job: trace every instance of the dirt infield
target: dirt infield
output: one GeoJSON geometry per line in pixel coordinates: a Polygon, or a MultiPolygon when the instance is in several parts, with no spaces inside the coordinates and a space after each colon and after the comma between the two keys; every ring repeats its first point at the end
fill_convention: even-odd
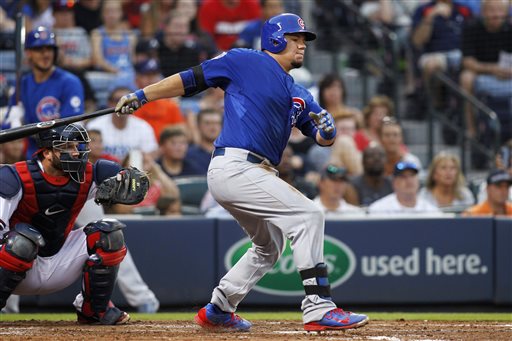
{"type": "Polygon", "coordinates": [[[372,321],[365,327],[358,329],[320,334],[303,332],[300,321],[283,321],[262,320],[254,321],[253,327],[250,332],[240,333],[214,333],[202,330],[190,321],[134,321],[127,325],[114,327],[106,326],[84,326],[68,321],[60,321],[54,322],[34,321],[0,322],[0,340],[174,340],[187,341],[198,340],[202,341],[233,340],[276,340],[280,341],[305,340],[383,340],[393,341],[404,340],[427,340],[431,341],[446,340],[512,340],[512,324],[508,322],[453,322],[431,321],[372,321]]]}

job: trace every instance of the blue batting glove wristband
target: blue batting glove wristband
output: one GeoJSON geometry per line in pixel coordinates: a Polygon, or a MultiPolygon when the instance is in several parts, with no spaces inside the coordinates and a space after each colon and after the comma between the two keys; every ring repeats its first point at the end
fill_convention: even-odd
{"type": "Polygon", "coordinates": [[[135,90],[135,94],[139,102],[143,105],[147,103],[148,103],[148,101],[143,90],[144,89],[140,89],[136,91],[135,90]]]}
{"type": "Polygon", "coordinates": [[[329,140],[335,137],[336,135],[336,129],[333,125],[332,127],[333,129],[328,132],[327,132],[322,129],[318,129],[320,135],[323,139],[328,140],[329,140]]]}

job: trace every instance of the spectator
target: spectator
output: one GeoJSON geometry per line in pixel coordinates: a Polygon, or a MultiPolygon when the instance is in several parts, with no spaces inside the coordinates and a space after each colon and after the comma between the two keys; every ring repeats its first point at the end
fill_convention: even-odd
{"type": "MultiPolygon", "coordinates": [[[[18,96],[15,92],[10,100],[10,109],[8,115],[14,119],[16,115],[21,115],[25,124],[41,122],[82,114],[84,110],[84,92],[83,87],[78,77],[56,66],[55,62],[58,48],[56,42],[54,33],[45,27],[39,27],[27,34],[25,41],[25,54],[30,65],[31,71],[23,76],[20,83],[19,96],[23,107],[17,106],[16,100],[18,96]]],[[[33,154],[37,149],[34,139],[30,137],[27,152],[27,159],[31,159],[33,154]]],[[[16,125],[17,123],[10,121],[9,123],[16,125]]]]}
{"type": "Polygon", "coordinates": [[[372,203],[368,208],[369,214],[395,214],[412,213],[416,214],[421,213],[437,213],[441,212],[438,208],[422,198],[418,196],[418,192],[420,185],[418,175],[419,169],[414,163],[408,162],[398,162],[394,168],[393,175],[392,186],[394,192],[372,203]]]}
{"type": "Polygon", "coordinates": [[[175,197],[167,195],[161,195],[157,202],[157,210],[159,215],[164,216],[172,216],[174,217],[182,215],[181,210],[181,202],[179,197],[175,197]]]}
{"type": "Polygon", "coordinates": [[[208,33],[201,29],[198,20],[197,16],[198,8],[198,4],[196,1],[184,0],[176,0],[175,12],[184,17],[188,19],[190,24],[190,31],[192,35],[194,35],[197,40],[197,43],[204,49],[205,49],[208,55],[208,58],[211,58],[218,54],[218,50],[216,46],[215,42],[212,36],[208,33]]]}
{"type": "Polygon", "coordinates": [[[329,162],[334,164],[343,166],[351,176],[359,175],[363,172],[362,163],[362,156],[360,150],[358,149],[354,138],[357,125],[356,118],[353,113],[345,111],[337,113],[334,117],[338,134],[337,133],[337,138],[331,149],[330,161],[329,162]]]}
{"type": "Polygon", "coordinates": [[[19,139],[13,141],[7,142],[0,144],[0,164],[13,164],[17,162],[25,160],[24,150],[25,148],[25,143],[24,139],[19,139]]]}
{"type": "Polygon", "coordinates": [[[55,19],[54,31],[56,36],[57,42],[59,49],[59,64],[63,67],[74,73],[82,73],[92,66],[92,52],[90,39],[85,29],[76,25],[75,17],[73,9],[76,3],[65,1],[55,1],[52,6],[55,19]]]}
{"type": "Polygon", "coordinates": [[[460,210],[474,204],[475,200],[473,195],[469,188],[465,186],[465,180],[460,165],[459,159],[454,155],[442,152],[435,156],[430,165],[426,180],[426,186],[420,190],[419,195],[428,202],[446,211],[453,211],[460,212],[460,210]]]}
{"type": "Polygon", "coordinates": [[[347,106],[345,102],[348,97],[347,89],[343,80],[338,74],[327,74],[320,80],[318,93],[319,103],[321,107],[326,109],[330,114],[335,115],[339,112],[346,111],[353,113],[357,120],[359,126],[362,124],[363,118],[361,111],[359,109],[347,106]]]}
{"type": "Polygon", "coordinates": [[[171,128],[163,131],[159,139],[160,151],[161,157],[156,161],[161,167],[164,172],[171,178],[182,176],[197,175],[203,174],[201,170],[200,170],[192,159],[186,158],[188,147],[187,137],[184,131],[179,128],[171,128]]]}
{"type": "Polygon", "coordinates": [[[91,32],[92,52],[94,66],[99,70],[114,74],[117,84],[122,84],[131,88],[135,88],[133,63],[136,43],[136,36],[129,28],[128,30],[122,20],[123,13],[120,1],[114,0],[105,0],[102,7],[102,12],[103,25],[91,32]]]}
{"type": "Polygon", "coordinates": [[[147,172],[150,183],[150,187],[143,201],[133,207],[128,205],[116,204],[109,208],[108,212],[116,214],[150,213],[159,213],[157,206],[160,197],[166,197],[179,198],[180,194],[179,190],[175,182],[169,177],[168,177],[159,164],[154,161],[153,157],[149,154],[138,151],[133,151],[123,160],[123,166],[126,167],[131,165],[134,166],[132,158],[138,153],[141,153],[142,161],[142,169],[147,172]]]}
{"type": "Polygon", "coordinates": [[[403,148],[403,135],[401,126],[393,117],[385,117],[383,120],[383,124],[380,133],[380,139],[386,155],[385,171],[384,174],[389,175],[393,174],[396,164],[401,161],[412,163],[416,165],[420,171],[422,168],[421,163],[418,157],[410,153],[403,148]]]}
{"type": "MultiPolygon", "coordinates": [[[[117,115],[113,114],[96,118],[87,123],[87,128],[91,130],[95,129],[101,132],[106,153],[110,154],[120,160],[124,160],[130,151],[134,149],[138,149],[146,153],[152,153],[156,154],[158,148],[152,127],[145,121],[132,115],[117,115]]],[[[115,106],[118,100],[124,95],[130,93],[130,89],[123,87],[118,87],[110,92],[108,100],[108,106],[111,107],[115,106]]]]}
{"type": "MultiPolygon", "coordinates": [[[[460,83],[464,90],[472,94],[505,97],[512,99],[512,64],[500,64],[500,56],[505,53],[512,54],[512,25],[507,20],[510,3],[506,0],[482,0],[482,17],[477,19],[466,26],[463,32],[462,38],[463,70],[460,76],[460,83]]],[[[465,113],[467,132],[472,136],[476,136],[476,125],[473,111],[470,104],[466,102],[465,113]]]]}
{"type": "Polygon", "coordinates": [[[343,111],[333,114],[337,130],[336,140],[332,148],[323,148],[317,145],[312,146],[309,150],[307,156],[307,161],[308,165],[314,165],[313,169],[318,172],[322,172],[325,167],[330,163],[334,163],[345,168],[351,176],[362,174],[362,167],[361,154],[358,150],[353,137],[356,129],[356,124],[354,115],[350,112],[343,111]]]}
{"type": "Polygon", "coordinates": [[[84,88],[85,104],[85,111],[90,112],[95,111],[96,105],[95,94],[85,76],[85,72],[92,66],[92,49],[89,35],[83,28],[76,25],[75,20],[75,15],[73,9],[76,3],[64,0],[54,1],[52,7],[55,20],[54,29],[59,50],[58,62],[60,66],[76,75],[80,80],[84,88]]]}
{"type": "Polygon", "coordinates": [[[238,38],[238,36],[246,26],[249,21],[261,18],[261,10],[259,1],[255,0],[204,0],[198,12],[198,16],[200,27],[206,32],[212,35],[217,46],[221,50],[225,51],[231,48],[238,38]]]}
{"type": "Polygon", "coordinates": [[[487,178],[487,186],[486,190],[487,194],[487,199],[481,203],[471,207],[464,212],[464,215],[469,216],[492,215],[494,216],[499,215],[503,215],[512,217],[512,202],[508,200],[509,193],[512,183],[512,178],[509,173],[503,170],[492,170],[487,178]]]}
{"type": "Polygon", "coordinates": [[[88,157],[89,161],[93,164],[99,159],[104,159],[112,161],[120,164],[121,162],[120,160],[113,156],[104,152],[103,139],[100,130],[93,129],[89,129],[88,132],[90,140],[89,145],[90,152],[88,157]]]}
{"type": "Polygon", "coordinates": [[[421,53],[419,58],[418,65],[423,75],[424,85],[429,87],[436,100],[435,105],[440,106],[440,96],[434,92],[434,88],[430,88],[430,80],[432,75],[438,71],[448,71],[455,72],[460,69],[461,59],[462,55],[460,50],[461,44],[462,29],[465,21],[471,18],[471,11],[468,7],[459,4],[451,0],[434,0],[429,3],[418,7],[413,16],[412,41],[414,45],[421,53]]]}
{"type": "Polygon", "coordinates": [[[262,12],[262,17],[258,19],[250,21],[247,25],[241,32],[235,44],[236,47],[253,48],[251,49],[261,50],[261,30],[265,21],[274,16],[284,12],[283,4],[281,0],[261,0],[262,12]]]}
{"type": "Polygon", "coordinates": [[[159,60],[158,54],[159,44],[158,40],[154,38],[149,39],[139,39],[136,44],[135,53],[134,66],[141,62],[146,60],[153,59],[159,60]]]}
{"type": "Polygon", "coordinates": [[[371,143],[380,144],[380,131],[384,117],[394,117],[395,114],[394,109],[394,105],[389,97],[377,95],[377,96],[372,97],[367,105],[363,110],[364,123],[364,127],[356,132],[354,138],[359,150],[363,150],[368,147],[371,143]]]}
{"type": "Polygon", "coordinates": [[[213,144],[215,140],[220,133],[222,127],[223,115],[221,112],[210,109],[200,110],[197,116],[197,124],[199,135],[199,143],[190,145],[187,152],[186,159],[189,160],[193,160],[197,169],[200,170],[202,175],[206,175],[207,173],[212,153],[215,148],[213,144]]]}
{"type": "Polygon", "coordinates": [[[357,205],[366,207],[368,206],[377,200],[393,192],[392,183],[392,179],[384,174],[384,169],[386,157],[385,153],[382,147],[378,145],[370,146],[363,151],[363,156],[362,160],[364,173],[363,174],[355,177],[350,181],[354,188],[357,194],[357,205]]]}
{"type": "Polygon", "coordinates": [[[28,32],[40,26],[46,27],[49,29],[53,29],[54,19],[52,9],[52,0],[27,0],[22,10],[25,17],[25,27],[28,32]]]}
{"type": "MultiPolygon", "coordinates": [[[[178,104],[172,99],[159,99],[161,100],[152,101],[143,106],[136,111],[134,115],[144,120],[150,124],[154,132],[155,140],[157,140],[164,129],[173,126],[178,126],[185,127],[185,120],[181,112],[178,104]]],[[[158,61],[155,59],[148,59],[140,62],[135,65],[136,77],[136,86],[139,88],[143,88],[151,84],[155,83],[162,78],[158,61]]]]}
{"type": "Polygon", "coordinates": [[[353,215],[358,215],[360,216],[365,214],[364,210],[359,207],[351,205],[343,199],[348,181],[348,174],[346,169],[329,164],[323,172],[318,186],[319,190],[318,196],[313,200],[316,205],[322,209],[327,219],[328,218],[336,218],[353,215]]]}
{"type": "Polygon", "coordinates": [[[12,1],[0,1],[0,32],[13,33],[15,30],[16,21],[15,23],[15,17],[19,3],[12,1]]]}
{"type": "Polygon", "coordinates": [[[303,177],[296,174],[293,165],[293,150],[291,146],[287,145],[283,152],[280,164],[276,168],[278,172],[281,179],[288,183],[292,186],[297,189],[303,194],[310,199],[316,198],[317,191],[314,184],[307,180],[303,177]]]}
{"type": "Polygon", "coordinates": [[[102,18],[101,14],[102,10],[102,0],[79,0],[74,8],[75,17],[77,26],[82,27],[86,30],[89,35],[92,31],[102,25],[102,18]]]}
{"type": "Polygon", "coordinates": [[[140,6],[141,19],[140,24],[140,29],[142,38],[149,39],[156,36],[159,32],[161,33],[164,29],[168,20],[174,11],[176,4],[176,0],[151,0],[144,3],[140,6]]]}
{"type": "MultiPolygon", "coordinates": [[[[495,160],[495,165],[497,169],[504,170],[508,172],[511,177],[512,175],[512,139],[511,139],[503,145],[500,150],[496,155],[495,160]]],[[[483,182],[479,188],[478,199],[478,203],[482,203],[487,199],[486,182],[483,182]]],[[[509,201],[512,201],[512,187],[509,192],[509,201]]]]}
{"type": "Polygon", "coordinates": [[[194,36],[190,34],[190,23],[188,18],[177,13],[168,17],[158,52],[159,58],[161,62],[162,73],[166,77],[196,65],[204,61],[208,57],[208,53],[197,42],[194,36]]]}

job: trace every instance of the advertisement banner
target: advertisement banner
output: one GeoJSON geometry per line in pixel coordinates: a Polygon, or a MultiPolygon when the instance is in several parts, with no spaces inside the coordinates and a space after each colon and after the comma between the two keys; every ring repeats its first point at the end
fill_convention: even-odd
{"type": "MultiPolygon", "coordinates": [[[[402,304],[413,303],[470,302],[487,302],[493,299],[493,220],[489,218],[445,219],[428,219],[350,220],[326,222],[326,238],[323,246],[334,298],[337,302],[378,304],[383,303],[402,304]]],[[[300,277],[296,271],[289,245],[273,270],[262,279],[243,302],[250,304],[278,304],[299,303],[303,293],[300,277]]],[[[219,269],[228,271],[251,245],[234,221],[224,220],[219,222],[219,269]]]]}

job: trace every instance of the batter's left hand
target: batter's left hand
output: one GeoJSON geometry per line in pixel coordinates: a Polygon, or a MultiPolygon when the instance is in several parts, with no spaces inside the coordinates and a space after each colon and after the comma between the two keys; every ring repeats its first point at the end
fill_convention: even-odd
{"type": "Polygon", "coordinates": [[[310,112],[309,115],[313,120],[319,132],[321,137],[327,140],[334,138],[336,131],[334,124],[334,120],[331,114],[326,111],[327,110],[322,110],[320,113],[310,112]]]}
{"type": "Polygon", "coordinates": [[[125,115],[132,114],[144,104],[148,102],[146,98],[143,90],[140,89],[135,92],[122,96],[116,105],[115,111],[118,115],[121,114],[125,115]]]}

